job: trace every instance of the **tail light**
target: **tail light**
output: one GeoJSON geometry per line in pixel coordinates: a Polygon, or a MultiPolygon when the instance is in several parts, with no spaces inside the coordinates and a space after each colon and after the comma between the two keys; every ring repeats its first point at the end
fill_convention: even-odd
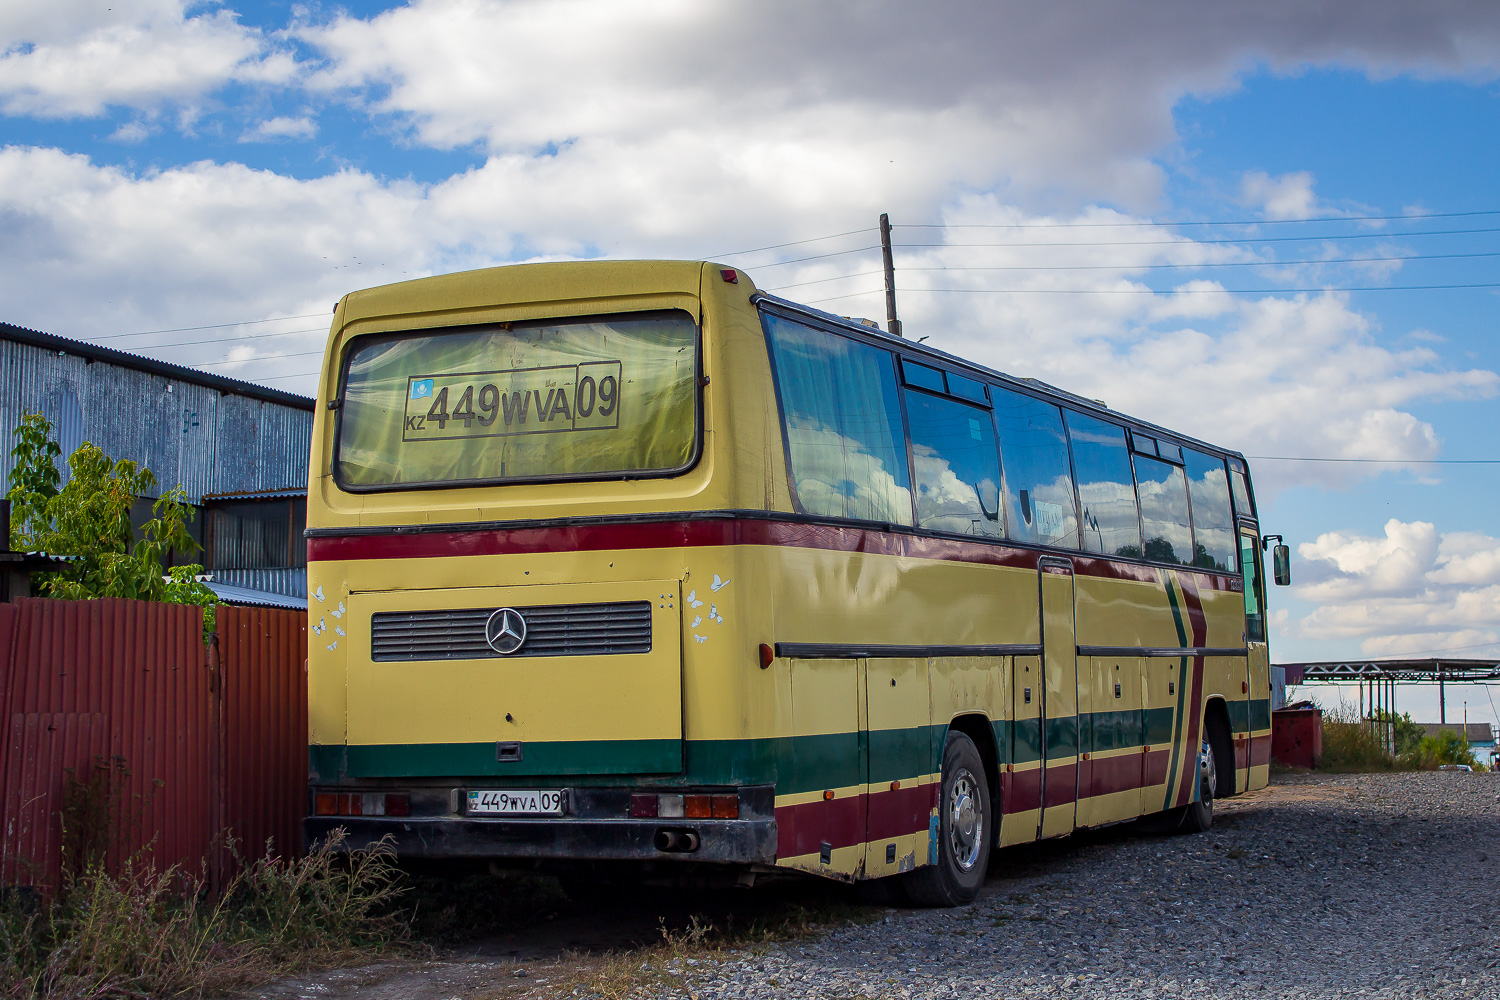
{"type": "Polygon", "coordinates": [[[318,792],[314,797],[314,814],[321,816],[395,816],[402,817],[410,815],[410,795],[406,793],[333,793],[318,792]]]}
{"type": "Polygon", "coordinates": [[[696,793],[690,794],[668,793],[633,793],[630,798],[630,814],[631,818],[698,819],[737,819],[739,815],[739,798],[737,793],[696,793]]]}

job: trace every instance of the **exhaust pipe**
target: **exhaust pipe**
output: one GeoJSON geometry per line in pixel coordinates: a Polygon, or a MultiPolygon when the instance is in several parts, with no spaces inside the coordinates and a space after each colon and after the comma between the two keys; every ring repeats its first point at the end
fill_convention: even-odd
{"type": "Polygon", "coordinates": [[[701,842],[698,832],[690,830],[659,829],[656,833],[654,839],[654,845],[658,851],[673,853],[689,853],[697,851],[701,842]]]}

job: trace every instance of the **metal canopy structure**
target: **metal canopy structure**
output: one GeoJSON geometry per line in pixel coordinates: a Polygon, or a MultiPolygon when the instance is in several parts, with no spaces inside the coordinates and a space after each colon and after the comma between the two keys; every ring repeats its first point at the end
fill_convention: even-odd
{"type": "Polygon", "coordinates": [[[1287,685],[1307,683],[1357,683],[1360,687],[1360,712],[1363,717],[1368,703],[1372,718],[1384,712],[1396,715],[1397,684],[1435,683],[1439,686],[1440,722],[1446,723],[1446,684],[1480,684],[1500,680],[1500,660],[1481,659],[1427,658],[1347,661],[1325,661],[1281,664],[1287,685]]]}
{"type": "Polygon", "coordinates": [[[1288,684],[1324,682],[1385,681],[1443,683],[1479,683],[1500,679],[1500,660],[1428,658],[1351,661],[1328,661],[1282,664],[1288,684]]]}

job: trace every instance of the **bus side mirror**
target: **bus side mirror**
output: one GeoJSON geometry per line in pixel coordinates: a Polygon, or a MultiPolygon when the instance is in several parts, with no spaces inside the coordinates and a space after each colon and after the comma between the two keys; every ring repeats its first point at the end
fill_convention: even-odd
{"type": "Polygon", "coordinates": [[[1276,544],[1273,549],[1273,576],[1276,586],[1287,586],[1291,582],[1289,546],[1285,544],[1276,544]]]}

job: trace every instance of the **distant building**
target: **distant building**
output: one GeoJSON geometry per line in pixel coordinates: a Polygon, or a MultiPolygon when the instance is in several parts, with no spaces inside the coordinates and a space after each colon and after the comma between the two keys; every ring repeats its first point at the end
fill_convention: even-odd
{"type": "MultiPolygon", "coordinates": [[[[95,443],[114,459],[130,459],[152,470],[161,492],[180,484],[197,512],[191,531],[204,550],[186,561],[201,561],[211,575],[210,586],[231,602],[306,607],[306,488],[314,401],[310,398],[0,322],[0,476],[9,476],[14,432],[24,412],[41,412],[50,420],[65,460],[84,440],[95,443]]],[[[139,499],[132,516],[137,524],[148,518],[155,495],[139,499]]]]}

